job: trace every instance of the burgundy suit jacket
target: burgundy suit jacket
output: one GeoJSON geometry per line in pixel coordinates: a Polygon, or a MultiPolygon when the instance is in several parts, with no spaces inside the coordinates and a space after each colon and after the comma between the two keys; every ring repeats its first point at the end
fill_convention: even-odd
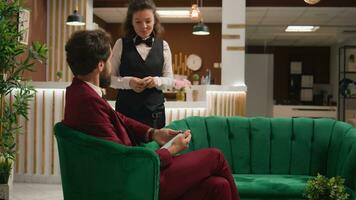
{"type": "MultiPolygon", "coordinates": [[[[67,126],[93,136],[125,145],[132,146],[149,141],[148,132],[150,127],[142,123],[128,117],[114,110],[109,103],[108,103],[101,97],[86,83],[76,78],[73,78],[72,84],[66,88],[66,94],[65,111],[63,124],[67,126]]],[[[155,152],[159,155],[161,162],[161,168],[164,168],[170,165],[172,161],[172,157],[167,149],[160,149],[155,152]]]]}

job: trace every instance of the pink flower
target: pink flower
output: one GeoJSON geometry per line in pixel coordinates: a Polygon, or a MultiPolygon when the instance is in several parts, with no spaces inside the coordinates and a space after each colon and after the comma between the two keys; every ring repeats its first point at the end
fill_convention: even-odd
{"type": "Polygon", "coordinates": [[[189,80],[185,79],[175,79],[175,83],[174,88],[178,90],[182,90],[186,87],[190,87],[191,86],[191,82],[189,80]]]}

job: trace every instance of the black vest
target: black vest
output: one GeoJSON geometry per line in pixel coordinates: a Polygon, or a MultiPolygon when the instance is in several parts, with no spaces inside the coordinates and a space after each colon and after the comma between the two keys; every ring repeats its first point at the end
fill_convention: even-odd
{"type": "MultiPolygon", "coordinates": [[[[120,71],[120,76],[131,76],[135,77],[142,78],[149,76],[162,76],[162,73],[164,61],[163,48],[163,40],[155,38],[151,49],[147,56],[146,60],[143,59],[138,52],[134,43],[132,39],[122,38],[123,45],[121,58],[120,71]]],[[[155,88],[150,89],[145,89],[142,93],[137,93],[132,90],[122,89],[118,89],[118,96],[116,104],[119,111],[130,110],[134,110],[136,111],[145,107],[150,110],[153,111],[163,107],[164,97],[162,91],[155,88]]]]}

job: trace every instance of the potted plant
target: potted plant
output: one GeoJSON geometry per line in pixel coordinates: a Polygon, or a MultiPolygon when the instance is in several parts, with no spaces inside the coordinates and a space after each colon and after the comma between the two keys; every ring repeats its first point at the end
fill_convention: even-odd
{"type": "Polygon", "coordinates": [[[199,85],[199,82],[200,78],[199,74],[195,73],[195,75],[194,73],[192,77],[193,81],[193,85],[199,85]]]}
{"type": "Polygon", "coordinates": [[[57,81],[61,81],[63,77],[63,72],[61,71],[57,71],[56,74],[56,79],[57,81]]]}
{"type": "Polygon", "coordinates": [[[18,16],[22,9],[20,2],[22,0],[13,0],[9,1],[0,1],[0,192],[0,199],[7,199],[8,192],[4,192],[8,186],[7,184],[15,158],[16,152],[16,134],[21,133],[21,127],[16,123],[19,116],[27,118],[29,102],[34,95],[35,90],[23,78],[23,73],[26,71],[33,71],[34,60],[37,60],[42,62],[45,61],[47,53],[47,47],[44,45],[37,42],[33,43],[30,48],[20,42],[19,38],[22,34],[18,27],[19,23],[21,23],[18,16]],[[12,96],[10,102],[10,95],[12,96]]]}
{"type": "Polygon", "coordinates": [[[326,177],[319,174],[317,176],[311,179],[307,182],[307,184],[304,195],[308,200],[347,200],[349,196],[346,191],[344,184],[344,179],[338,176],[336,177],[331,177],[330,179],[326,177]]]}

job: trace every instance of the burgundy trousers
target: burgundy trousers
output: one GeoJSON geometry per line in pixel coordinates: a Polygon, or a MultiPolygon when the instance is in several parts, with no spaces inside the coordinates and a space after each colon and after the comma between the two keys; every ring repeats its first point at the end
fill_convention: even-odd
{"type": "Polygon", "coordinates": [[[239,200],[240,198],[231,173],[229,166],[222,153],[216,149],[211,148],[194,151],[183,155],[174,157],[171,165],[165,169],[161,170],[159,198],[161,200],[239,200]]]}

